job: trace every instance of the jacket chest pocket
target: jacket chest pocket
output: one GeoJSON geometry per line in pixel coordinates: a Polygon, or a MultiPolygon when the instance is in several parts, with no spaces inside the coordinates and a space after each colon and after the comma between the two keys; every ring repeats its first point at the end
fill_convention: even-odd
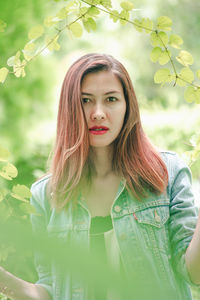
{"type": "Polygon", "coordinates": [[[133,214],[136,221],[138,225],[137,227],[139,232],[139,235],[144,239],[145,245],[149,248],[157,248],[161,250],[165,250],[169,248],[169,236],[168,231],[169,209],[169,205],[165,203],[166,204],[158,205],[150,205],[147,207],[140,209],[136,210],[133,214]]]}

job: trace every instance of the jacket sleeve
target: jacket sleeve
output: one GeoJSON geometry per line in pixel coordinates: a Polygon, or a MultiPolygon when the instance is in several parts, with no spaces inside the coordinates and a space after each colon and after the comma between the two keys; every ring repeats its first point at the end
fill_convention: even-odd
{"type": "Polygon", "coordinates": [[[198,208],[194,204],[194,196],[192,190],[192,179],[191,172],[187,165],[179,158],[177,154],[173,153],[169,162],[169,183],[170,209],[169,230],[172,253],[172,259],[175,270],[181,278],[185,279],[189,284],[193,286],[198,286],[192,282],[188,273],[185,261],[185,253],[193,236],[197,222],[198,216],[198,208]]]}
{"type": "MultiPolygon", "coordinates": [[[[46,231],[47,223],[47,208],[45,204],[45,200],[46,196],[45,187],[46,186],[45,181],[40,181],[42,182],[37,182],[33,184],[31,188],[32,196],[30,200],[31,204],[35,207],[37,214],[32,214],[31,217],[31,222],[34,235],[35,234],[47,234],[47,229],[46,231]]],[[[47,260],[44,253],[40,253],[38,251],[34,253],[34,259],[35,265],[38,275],[38,281],[35,283],[44,287],[47,291],[53,300],[52,285],[51,266],[49,261],[47,261],[47,260]]]]}

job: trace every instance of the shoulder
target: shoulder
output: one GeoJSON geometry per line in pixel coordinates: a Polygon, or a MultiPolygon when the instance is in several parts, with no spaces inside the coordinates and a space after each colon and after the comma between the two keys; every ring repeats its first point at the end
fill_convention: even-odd
{"type": "Polygon", "coordinates": [[[188,167],[186,163],[177,153],[173,151],[159,150],[161,157],[166,165],[168,172],[174,171],[184,167],[188,168],[188,167]]]}
{"type": "Polygon", "coordinates": [[[164,161],[165,162],[167,163],[168,161],[173,160],[178,156],[176,152],[172,151],[164,150],[160,150],[160,149],[158,150],[161,156],[164,161]]]}
{"type": "Polygon", "coordinates": [[[39,193],[45,190],[49,181],[50,181],[51,175],[52,174],[47,174],[49,175],[46,175],[41,178],[32,184],[31,188],[31,192],[34,193],[39,193]]]}
{"type": "Polygon", "coordinates": [[[182,157],[180,157],[177,153],[172,151],[167,151],[161,150],[159,151],[164,162],[167,168],[168,174],[169,186],[172,186],[176,179],[179,178],[179,180],[180,180],[187,177],[191,183],[192,177],[191,171],[187,164],[182,157]]]}
{"type": "Polygon", "coordinates": [[[31,199],[32,204],[36,204],[36,203],[43,207],[43,209],[47,208],[48,205],[49,207],[49,202],[47,198],[47,186],[50,180],[51,176],[51,174],[48,174],[38,180],[34,183],[32,184],[31,189],[32,196],[31,199]]]}

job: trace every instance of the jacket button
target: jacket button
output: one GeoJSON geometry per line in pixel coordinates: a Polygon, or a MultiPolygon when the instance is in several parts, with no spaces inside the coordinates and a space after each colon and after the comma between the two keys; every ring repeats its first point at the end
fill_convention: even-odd
{"type": "Polygon", "coordinates": [[[114,208],[115,212],[120,212],[121,210],[120,206],[116,205],[114,208]]]}

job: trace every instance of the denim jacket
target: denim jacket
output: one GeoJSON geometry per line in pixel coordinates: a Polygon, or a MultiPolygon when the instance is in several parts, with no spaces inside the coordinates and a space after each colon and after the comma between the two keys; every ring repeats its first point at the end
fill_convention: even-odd
{"type": "MultiPolygon", "coordinates": [[[[139,201],[130,195],[125,187],[125,180],[121,180],[116,197],[111,208],[111,216],[113,224],[113,228],[117,239],[124,268],[132,285],[139,282],[139,286],[143,291],[148,287],[148,283],[152,286],[154,291],[165,286],[172,296],[166,299],[183,300],[188,300],[192,299],[189,285],[194,285],[191,281],[186,268],[185,259],[185,252],[192,238],[197,223],[198,209],[194,205],[194,198],[191,187],[191,172],[185,163],[180,159],[176,153],[168,151],[161,151],[162,158],[167,167],[169,179],[166,193],[158,196],[154,194],[150,195],[142,201],[139,201]]],[[[45,231],[49,234],[55,234],[65,239],[69,232],[73,239],[79,239],[84,242],[89,246],[89,235],[91,216],[86,205],[79,196],[76,213],[69,209],[61,211],[58,215],[55,210],[50,208],[49,201],[46,195],[46,189],[50,175],[43,178],[32,185],[32,195],[31,202],[39,214],[31,216],[31,220],[34,231],[38,232],[45,231]]],[[[65,284],[61,285],[58,279],[59,275],[50,265],[46,265],[41,257],[37,254],[35,260],[37,270],[39,278],[37,283],[45,287],[54,300],[87,300],[87,288],[81,285],[79,281],[66,276],[65,284]]],[[[152,297],[147,294],[144,298],[133,295],[132,299],[145,299],[163,300],[165,295],[165,291],[163,287],[163,297],[159,296],[156,299],[156,294],[152,297]]]]}

